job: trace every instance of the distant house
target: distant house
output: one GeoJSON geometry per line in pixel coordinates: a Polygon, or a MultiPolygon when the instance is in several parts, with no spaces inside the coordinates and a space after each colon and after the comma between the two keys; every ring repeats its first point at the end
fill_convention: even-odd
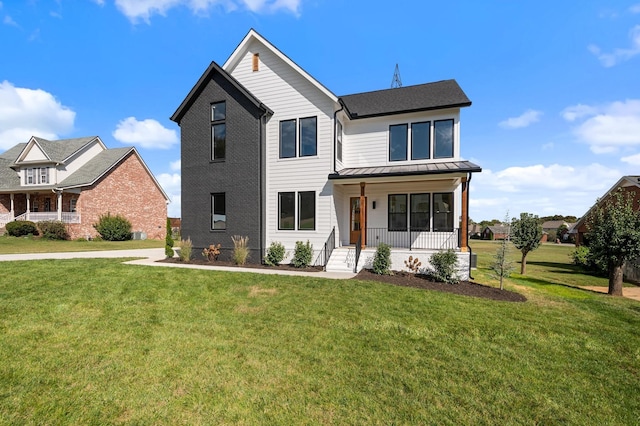
{"type": "Polygon", "coordinates": [[[550,233],[556,235],[556,238],[560,238],[564,242],[568,240],[570,234],[568,232],[561,236],[557,236],[557,231],[562,225],[566,226],[568,230],[571,230],[575,224],[571,223],[561,220],[554,220],[550,221],[546,221],[541,225],[543,233],[542,242],[546,242],[550,233]]]}
{"type": "Polygon", "coordinates": [[[502,225],[496,225],[492,226],[486,226],[482,232],[482,239],[489,240],[501,240],[506,239],[509,235],[509,227],[502,225]]]}
{"type": "Polygon", "coordinates": [[[482,236],[482,230],[483,230],[481,225],[476,223],[475,223],[468,225],[468,234],[470,238],[481,238],[482,236]]]}
{"type": "Polygon", "coordinates": [[[166,217],[168,197],[135,149],[131,147],[108,149],[98,136],[52,141],[33,136],[27,143],[21,143],[0,154],[0,228],[4,228],[7,222],[18,220],[36,221],[57,220],[66,223],[70,238],[93,237],[98,234],[93,226],[104,213],[119,214],[131,221],[133,231],[154,239],[164,238],[166,231],[166,217]]]}

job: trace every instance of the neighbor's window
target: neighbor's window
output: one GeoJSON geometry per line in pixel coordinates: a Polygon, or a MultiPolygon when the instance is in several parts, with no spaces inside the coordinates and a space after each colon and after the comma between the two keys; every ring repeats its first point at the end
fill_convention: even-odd
{"type": "Polygon", "coordinates": [[[76,212],[77,206],[77,199],[71,199],[70,202],[70,212],[76,212]]]}
{"type": "Polygon", "coordinates": [[[296,119],[280,121],[280,158],[292,158],[296,156],[296,119]]]}
{"type": "Polygon", "coordinates": [[[398,125],[393,125],[389,126],[389,157],[390,161],[403,161],[407,160],[407,136],[408,124],[400,124],[398,125]]]}
{"type": "Polygon", "coordinates": [[[226,102],[218,102],[211,105],[212,133],[211,160],[221,160],[225,159],[226,151],[226,102]]]}
{"type": "Polygon", "coordinates": [[[451,119],[447,120],[439,120],[434,122],[434,137],[435,141],[434,146],[434,158],[448,158],[453,157],[453,146],[454,124],[454,120],[451,119]]]}
{"type": "Polygon", "coordinates": [[[411,123],[411,160],[430,159],[430,122],[411,123]]]}
{"type": "Polygon", "coordinates": [[[390,194],[388,197],[388,227],[389,231],[406,231],[407,227],[407,194],[390,194]]]}
{"type": "Polygon", "coordinates": [[[439,231],[452,232],[454,227],[453,222],[454,209],[453,208],[453,193],[435,193],[433,200],[433,225],[434,231],[439,231]]]}
{"type": "Polygon", "coordinates": [[[299,192],[298,197],[298,208],[299,212],[298,229],[301,230],[315,230],[315,191],[309,191],[307,192],[299,192]]]}
{"type": "Polygon", "coordinates": [[[48,184],[49,182],[49,168],[47,167],[43,168],[40,168],[39,171],[39,183],[42,184],[48,184]]]}
{"type": "Polygon", "coordinates": [[[278,230],[295,230],[295,192],[282,192],[278,194],[278,230]]]}
{"type": "Polygon", "coordinates": [[[27,169],[26,170],[26,184],[35,184],[35,169],[31,168],[27,169]]]}
{"type": "Polygon", "coordinates": [[[430,209],[430,193],[422,193],[420,194],[410,194],[410,224],[411,230],[422,231],[429,231],[430,209]]]}
{"type": "Polygon", "coordinates": [[[342,134],[343,130],[342,125],[338,120],[337,125],[337,136],[336,134],[337,146],[336,148],[337,152],[337,159],[342,162],[342,148],[343,150],[342,143],[342,134]]]}
{"type": "Polygon", "coordinates": [[[226,206],[225,193],[218,193],[216,194],[211,194],[212,208],[211,206],[212,215],[211,230],[222,230],[226,229],[226,206]]]}
{"type": "Polygon", "coordinates": [[[300,156],[313,156],[317,155],[317,117],[300,118],[300,156]]]}

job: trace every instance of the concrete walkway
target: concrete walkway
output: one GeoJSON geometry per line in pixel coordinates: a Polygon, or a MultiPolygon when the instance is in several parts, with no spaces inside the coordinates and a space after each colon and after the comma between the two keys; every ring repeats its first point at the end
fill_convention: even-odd
{"type": "MultiPolygon", "coordinates": [[[[623,295],[624,297],[638,301],[640,301],[640,287],[623,287],[623,295]]],[[[608,293],[608,287],[590,286],[582,286],[583,289],[603,293],[608,293]]]]}
{"type": "Polygon", "coordinates": [[[126,264],[151,266],[209,270],[235,272],[247,272],[276,275],[303,276],[310,277],[336,279],[348,279],[354,277],[355,273],[331,272],[310,272],[286,270],[278,270],[263,268],[253,268],[231,267],[200,265],[181,263],[164,263],[156,261],[165,259],[164,248],[155,248],[151,249],[120,250],[77,252],[41,253],[17,254],[10,254],[0,255],[0,261],[38,260],[49,259],[99,258],[142,258],[125,262],[126,264]]]}

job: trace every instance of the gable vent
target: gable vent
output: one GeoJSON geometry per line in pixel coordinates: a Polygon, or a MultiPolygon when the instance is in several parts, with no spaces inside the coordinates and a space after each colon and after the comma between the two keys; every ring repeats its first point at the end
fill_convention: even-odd
{"type": "Polygon", "coordinates": [[[254,53],[253,56],[252,69],[254,72],[259,71],[259,53],[254,53]]]}

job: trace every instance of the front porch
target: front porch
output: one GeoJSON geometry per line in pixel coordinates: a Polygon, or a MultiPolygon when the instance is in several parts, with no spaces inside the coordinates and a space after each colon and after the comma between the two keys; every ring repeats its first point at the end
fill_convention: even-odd
{"type": "Polygon", "coordinates": [[[0,228],[4,227],[9,222],[22,220],[35,222],[48,221],[60,221],[69,224],[77,224],[81,223],[81,217],[80,213],[76,211],[76,206],[78,194],[72,194],[59,192],[50,194],[45,193],[5,194],[0,194],[0,228]]]}

